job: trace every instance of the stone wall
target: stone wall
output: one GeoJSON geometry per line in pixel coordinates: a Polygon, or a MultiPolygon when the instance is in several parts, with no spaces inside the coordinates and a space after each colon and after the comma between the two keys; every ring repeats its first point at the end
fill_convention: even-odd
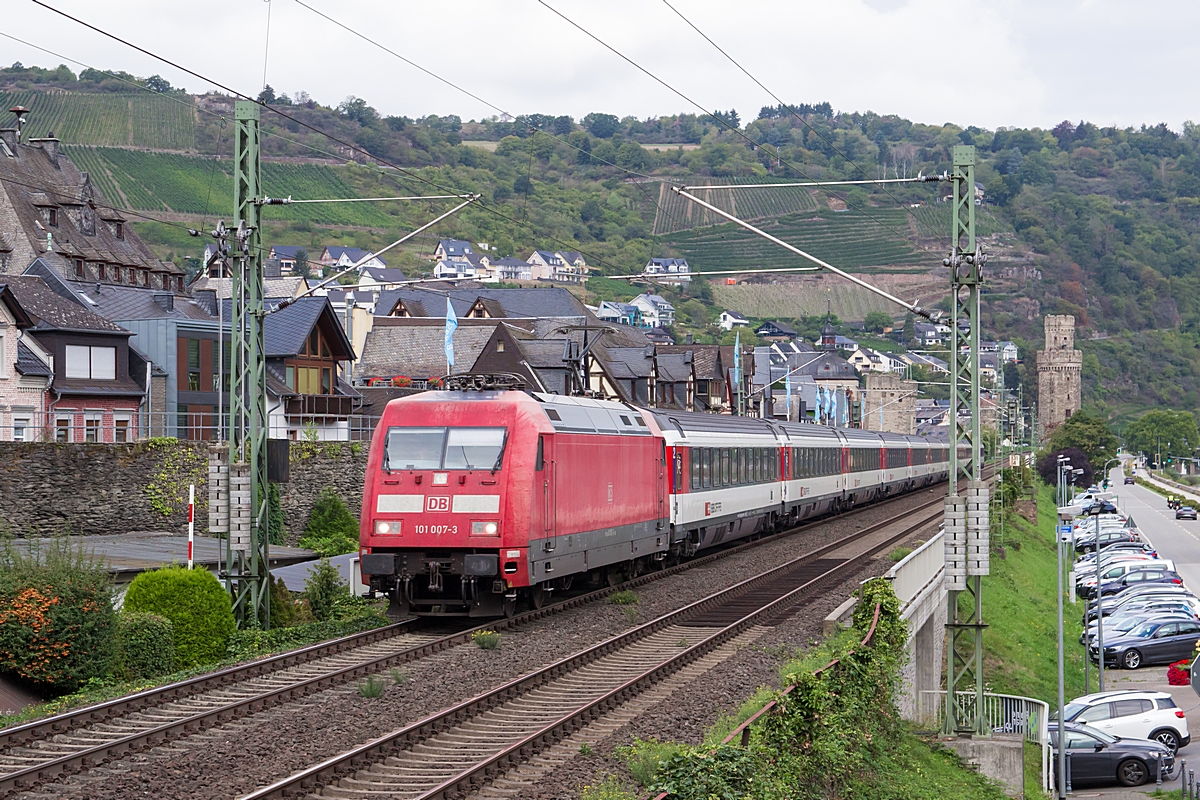
{"type": "MultiPolygon", "coordinates": [[[[0,534],[26,536],[68,533],[75,535],[117,534],[138,531],[186,532],[188,485],[196,484],[196,529],[200,534],[208,531],[207,443],[155,439],[125,445],[0,442],[0,534]]],[[[281,504],[285,519],[287,543],[294,546],[305,528],[313,506],[326,486],[334,489],[356,518],[360,511],[368,443],[295,443],[291,446],[291,482],[281,486],[281,504]]]]}

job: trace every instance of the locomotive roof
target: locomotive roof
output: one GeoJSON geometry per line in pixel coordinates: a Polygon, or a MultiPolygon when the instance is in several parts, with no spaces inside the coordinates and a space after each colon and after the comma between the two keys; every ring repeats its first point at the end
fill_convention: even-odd
{"type": "Polygon", "coordinates": [[[652,432],[637,409],[615,402],[540,393],[535,393],[531,395],[542,404],[542,408],[556,431],[575,433],[600,433],[612,435],[651,436],[652,432]]]}

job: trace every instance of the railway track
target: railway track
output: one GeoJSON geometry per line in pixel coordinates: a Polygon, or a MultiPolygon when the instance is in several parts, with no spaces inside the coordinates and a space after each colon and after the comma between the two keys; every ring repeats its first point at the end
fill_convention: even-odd
{"type": "Polygon", "coordinates": [[[525,761],[544,748],[599,719],[665,679],[726,646],[752,642],[776,622],[790,615],[819,589],[852,573],[864,560],[938,521],[941,515],[940,498],[894,518],[866,528],[555,663],[246,795],[242,800],[270,800],[301,796],[354,800],[368,796],[422,800],[448,798],[470,791],[525,761]],[[836,555],[855,542],[863,545],[852,556],[836,555]]]}
{"type": "MultiPolygon", "coordinates": [[[[635,587],[802,532],[831,519],[826,517],[812,520],[780,534],[746,542],[667,568],[642,575],[623,583],[557,602],[513,617],[445,635],[423,634],[421,620],[409,620],[329,642],[290,652],[0,731],[0,796],[40,784],[229,721],[428,656],[469,641],[473,632],[483,628],[506,630],[603,599],[615,591],[635,587]]],[[[843,521],[880,506],[872,503],[835,517],[843,521]]],[[[942,495],[935,490],[935,498],[913,510],[922,510],[941,505],[942,495]]]]}

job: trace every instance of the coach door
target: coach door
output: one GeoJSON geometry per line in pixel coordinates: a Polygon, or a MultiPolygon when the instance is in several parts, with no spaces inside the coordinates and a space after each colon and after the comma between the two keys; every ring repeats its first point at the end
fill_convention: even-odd
{"type": "Polygon", "coordinates": [[[538,441],[538,465],[542,482],[542,490],[544,538],[551,539],[555,536],[556,528],[556,483],[555,464],[553,452],[553,438],[541,434],[538,441]]]}
{"type": "Polygon", "coordinates": [[[660,439],[660,447],[661,447],[658,471],[657,490],[657,517],[656,528],[660,529],[665,526],[664,520],[666,516],[666,487],[667,457],[665,441],[660,439]]]}

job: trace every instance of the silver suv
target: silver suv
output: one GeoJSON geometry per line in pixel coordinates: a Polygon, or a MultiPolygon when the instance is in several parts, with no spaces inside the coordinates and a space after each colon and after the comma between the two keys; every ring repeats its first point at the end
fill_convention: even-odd
{"type": "MultiPolygon", "coordinates": [[[[1088,725],[1112,736],[1157,740],[1173,751],[1188,745],[1191,738],[1184,712],[1177,707],[1169,692],[1123,690],[1086,695],[1073,700],[1064,708],[1067,721],[1088,725]]],[[[1053,710],[1051,719],[1056,719],[1057,710],[1053,710]]]]}

